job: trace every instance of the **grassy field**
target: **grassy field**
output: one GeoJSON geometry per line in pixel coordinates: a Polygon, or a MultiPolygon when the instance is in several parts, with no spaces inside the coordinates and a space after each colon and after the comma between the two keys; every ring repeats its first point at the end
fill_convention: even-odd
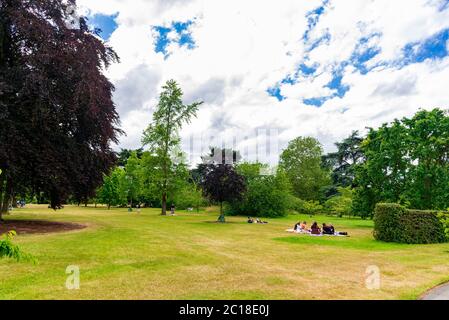
{"type": "Polygon", "coordinates": [[[33,206],[26,209],[15,210],[7,219],[39,219],[82,223],[89,225],[86,229],[64,233],[19,236],[16,240],[26,252],[32,253],[40,262],[36,265],[0,259],[0,299],[414,299],[427,289],[449,279],[449,244],[435,245],[403,245],[374,242],[372,235],[372,222],[355,219],[345,219],[320,216],[313,218],[320,222],[332,222],[339,230],[351,233],[349,238],[332,238],[303,236],[286,233],[285,229],[292,227],[295,222],[310,218],[296,215],[281,219],[272,219],[268,225],[249,225],[243,217],[228,217],[229,223],[222,225],[214,223],[218,215],[213,210],[199,214],[180,213],[174,217],[161,217],[158,209],[143,209],[140,215],[128,213],[126,209],[111,210],[68,206],[62,211],[54,212],[43,206],[33,206]],[[365,269],[372,264],[378,266],[382,273],[380,290],[368,290],[365,285],[365,269]],[[81,290],[68,290],[65,286],[67,265],[77,265],[81,270],[81,290]]]}

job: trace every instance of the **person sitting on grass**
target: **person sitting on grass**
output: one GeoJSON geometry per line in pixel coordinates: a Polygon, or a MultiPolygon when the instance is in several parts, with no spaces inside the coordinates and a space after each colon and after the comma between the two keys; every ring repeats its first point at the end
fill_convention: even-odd
{"type": "Polygon", "coordinates": [[[317,222],[314,222],[312,226],[311,227],[311,234],[314,235],[321,235],[321,228],[319,227],[317,222]]]}
{"type": "Polygon", "coordinates": [[[298,222],[294,227],[294,231],[298,233],[302,233],[309,232],[309,230],[307,228],[307,222],[305,221],[303,222],[298,222]]]}
{"type": "Polygon", "coordinates": [[[253,219],[250,217],[249,216],[247,222],[251,224],[255,223],[254,222],[254,219],[253,219]]]}
{"type": "Polygon", "coordinates": [[[326,223],[323,223],[323,227],[322,230],[323,234],[328,235],[333,235],[335,234],[335,230],[332,224],[327,225],[326,223]]]}

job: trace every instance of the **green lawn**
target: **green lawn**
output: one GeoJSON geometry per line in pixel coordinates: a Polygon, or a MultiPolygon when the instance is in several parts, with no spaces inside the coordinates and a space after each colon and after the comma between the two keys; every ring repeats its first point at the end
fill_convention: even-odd
{"type": "Polygon", "coordinates": [[[65,233],[19,236],[16,240],[26,252],[32,253],[40,262],[36,265],[0,259],[0,299],[396,299],[414,299],[427,289],[449,279],[449,244],[431,245],[403,245],[374,242],[372,235],[372,222],[355,219],[343,219],[320,216],[314,218],[320,222],[332,222],[338,230],[347,231],[352,235],[348,238],[332,238],[303,236],[286,233],[284,229],[291,228],[297,220],[313,220],[304,216],[291,216],[281,219],[271,219],[269,225],[249,225],[244,217],[230,217],[225,225],[215,224],[217,212],[204,212],[200,214],[179,213],[177,217],[161,217],[158,209],[143,209],[141,215],[129,214],[125,208],[111,210],[68,206],[62,211],[54,212],[43,206],[34,206],[26,209],[15,210],[7,219],[36,219],[77,222],[89,225],[87,229],[65,233]],[[370,265],[378,265],[382,274],[381,290],[368,290],[365,285],[365,270],[370,265]],[[65,270],[68,265],[80,266],[81,278],[81,290],[69,290],[65,288],[66,276],[65,270]]]}

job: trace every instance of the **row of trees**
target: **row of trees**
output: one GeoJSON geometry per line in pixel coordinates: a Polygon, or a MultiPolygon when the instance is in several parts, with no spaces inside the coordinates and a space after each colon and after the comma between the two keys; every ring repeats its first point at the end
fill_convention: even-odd
{"type": "MultiPolygon", "coordinates": [[[[160,187],[164,181],[157,167],[158,159],[149,152],[143,152],[140,159],[135,151],[128,158],[124,167],[119,166],[114,169],[111,174],[104,177],[104,183],[97,191],[97,195],[95,201],[107,205],[108,207],[115,206],[123,207],[127,206],[134,207],[139,205],[153,207],[162,207],[162,190],[160,187]]],[[[171,166],[170,179],[167,185],[166,193],[167,197],[165,198],[168,203],[176,203],[177,207],[183,209],[191,207],[198,208],[206,204],[199,187],[191,177],[188,168],[182,163],[171,166]]]]}
{"type": "MultiPolygon", "coordinates": [[[[178,207],[197,207],[210,202],[220,204],[221,209],[220,221],[224,221],[224,214],[278,217],[285,215],[291,210],[307,214],[328,213],[339,215],[358,215],[365,218],[372,217],[375,204],[379,202],[396,202],[416,209],[445,209],[449,207],[449,159],[449,135],[448,113],[436,108],[431,111],[420,111],[411,119],[396,120],[391,125],[385,124],[377,129],[370,129],[366,137],[361,137],[356,131],[336,145],[336,151],[325,155],[319,141],[310,137],[299,137],[291,141],[280,157],[279,166],[271,176],[260,173],[270,171],[267,164],[243,162],[238,151],[216,148],[212,148],[210,153],[202,158],[202,162],[193,170],[188,169],[178,151],[167,156],[169,177],[165,189],[163,179],[164,173],[159,154],[149,151],[121,152],[130,155],[124,167],[117,168],[112,175],[105,178],[105,183],[99,192],[99,199],[111,205],[127,205],[139,202],[163,207],[164,190],[170,202],[175,202],[178,207]],[[117,190],[114,197],[110,197],[111,190],[117,190]]],[[[173,150],[178,150],[179,140],[174,139],[173,150]]]]}
{"type": "MultiPolygon", "coordinates": [[[[281,156],[280,166],[285,168],[293,187],[294,194],[304,200],[309,200],[301,211],[329,211],[340,215],[351,214],[366,217],[372,217],[375,205],[380,202],[399,203],[407,207],[417,209],[446,210],[449,206],[449,113],[437,108],[431,111],[421,110],[412,117],[396,120],[377,129],[370,128],[366,137],[359,136],[358,132],[354,132],[340,143],[336,143],[337,151],[320,157],[322,150],[318,141],[312,138],[300,138],[293,140],[281,156]]],[[[300,202],[299,206],[304,206],[304,202],[300,202]]]]}

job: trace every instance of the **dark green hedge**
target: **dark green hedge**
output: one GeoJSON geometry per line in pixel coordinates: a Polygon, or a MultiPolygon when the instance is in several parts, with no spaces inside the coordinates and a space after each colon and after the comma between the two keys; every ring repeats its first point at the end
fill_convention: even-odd
{"type": "Polygon", "coordinates": [[[409,210],[397,204],[380,203],[376,205],[374,216],[374,236],[376,240],[391,242],[414,244],[425,244],[446,242],[446,237],[444,231],[444,226],[438,217],[438,213],[434,211],[409,210]]]}

